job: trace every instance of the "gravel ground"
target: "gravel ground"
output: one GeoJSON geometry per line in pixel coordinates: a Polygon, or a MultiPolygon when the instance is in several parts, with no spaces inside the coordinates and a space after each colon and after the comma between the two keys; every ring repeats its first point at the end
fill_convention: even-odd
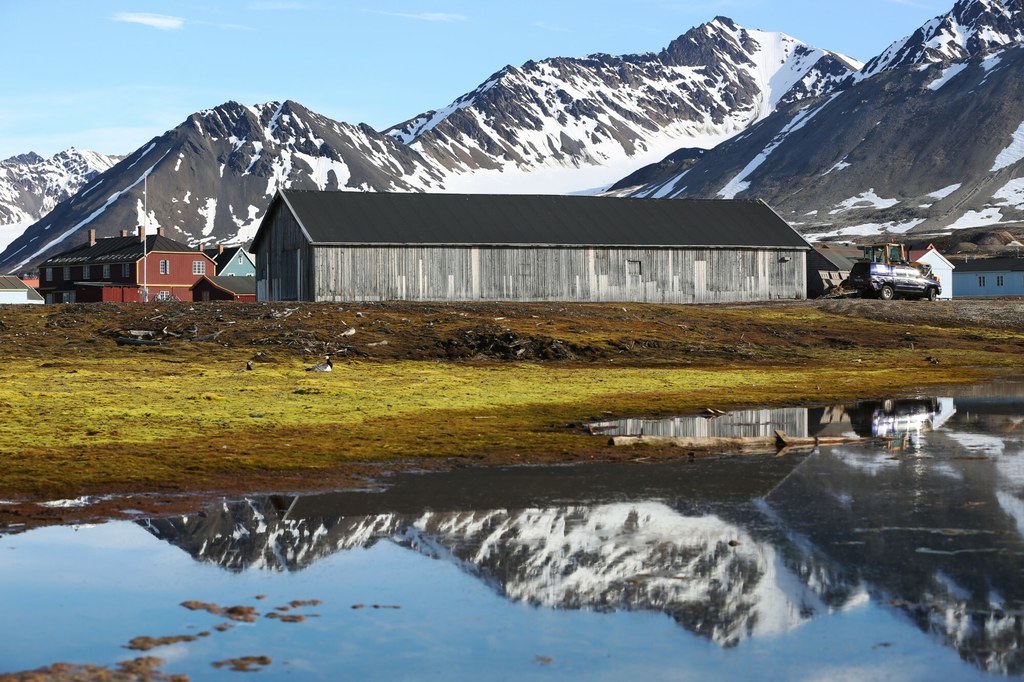
{"type": "Polygon", "coordinates": [[[942,300],[934,302],[922,301],[882,301],[871,299],[846,298],[811,301],[807,303],[836,314],[895,323],[923,324],[945,328],[976,326],[1024,331],[1024,299],[974,299],[942,300]]]}

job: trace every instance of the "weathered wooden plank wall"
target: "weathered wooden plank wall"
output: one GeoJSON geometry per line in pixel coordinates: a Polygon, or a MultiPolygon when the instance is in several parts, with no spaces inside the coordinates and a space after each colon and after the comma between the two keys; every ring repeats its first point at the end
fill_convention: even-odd
{"type": "MultiPolygon", "coordinates": [[[[307,266],[312,271],[312,301],[393,300],[464,301],[475,300],[703,303],[805,298],[806,287],[805,254],[804,250],[556,247],[315,246],[307,266]]],[[[290,240],[278,249],[273,241],[259,252],[260,264],[266,251],[285,254],[280,264],[270,266],[271,279],[266,293],[292,293],[287,281],[293,275],[295,256],[288,256],[287,247],[295,248],[290,240]]]]}
{"type": "Polygon", "coordinates": [[[313,250],[292,213],[278,208],[271,218],[274,228],[268,231],[259,251],[255,254],[258,300],[312,300],[312,283],[314,278],[311,266],[313,250]]]}

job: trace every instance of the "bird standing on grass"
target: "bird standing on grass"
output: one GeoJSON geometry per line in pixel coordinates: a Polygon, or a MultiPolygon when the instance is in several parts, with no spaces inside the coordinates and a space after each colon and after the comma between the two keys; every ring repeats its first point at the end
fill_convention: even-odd
{"type": "Polygon", "coordinates": [[[325,362],[306,368],[306,371],[323,372],[328,372],[332,371],[333,365],[330,356],[326,356],[325,362]]]}

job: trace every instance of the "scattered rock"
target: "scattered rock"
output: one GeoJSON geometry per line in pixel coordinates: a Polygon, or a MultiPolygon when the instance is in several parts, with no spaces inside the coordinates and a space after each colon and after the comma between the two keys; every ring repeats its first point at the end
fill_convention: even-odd
{"type": "Polygon", "coordinates": [[[259,616],[254,607],[241,605],[228,607],[222,607],[216,604],[190,600],[181,603],[181,606],[191,610],[202,610],[217,616],[229,618],[231,620],[241,622],[255,622],[259,616]]]}
{"type": "Polygon", "coordinates": [[[210,665],[218,669],[228,667],[232,670],[240,672],[255,672],[259,670],[258,666],[269,666],[273,661],[267,656],[248,656],[244,657],[236,658],[214,662],[210,665]]]}
{"type": "Polygon", "coordinates": [[[125,647],[132,650],[143,651],[148,651],[154,648],[184,642],[189,642],[196,641],[197,637],[189,635],[178,635],[155,638],[146,636],[141,636],[133,638],[125,647]]]}

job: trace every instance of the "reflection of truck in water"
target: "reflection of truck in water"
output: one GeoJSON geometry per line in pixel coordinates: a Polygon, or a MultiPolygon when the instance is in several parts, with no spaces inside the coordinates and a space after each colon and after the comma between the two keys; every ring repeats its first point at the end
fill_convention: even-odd
{"type": "Polygon", "coordinates": [[[936,300],[941,292],[941,284],[934,275],[930,266],[923,263],[911,263],[907,258],[904,245],[895,243],[863,246],[864,259],[852,266],[848,283],[863,296],[889,300],[899,296],[911,298],[936,300]]]}
{"type": "Polygon", "coordinates": [[[910,436],[913,440],[923,431],[932,429],[932,420],[941,410],[939,400],[932,398],[925,399],[892,399],[877,401],[862,401],[846,408],[852,426],[857,435],[863,437],[877,437],[910,436]]]}

